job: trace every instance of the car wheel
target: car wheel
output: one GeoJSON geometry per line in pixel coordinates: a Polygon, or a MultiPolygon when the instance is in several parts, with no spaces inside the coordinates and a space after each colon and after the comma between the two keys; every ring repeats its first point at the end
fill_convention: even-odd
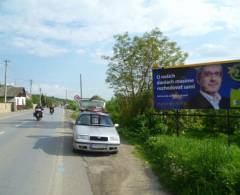
{"type": "Polygon", "coordinates": [[[72,151],[73,153],[77,153],[77,151],[73,146],[72,151]]]}
{"type": "Polygon", "coordinates": [[[117,154],[119,152],[117,151],[113,151],[115,152],[111,152],[111,154],[117,154]]]}

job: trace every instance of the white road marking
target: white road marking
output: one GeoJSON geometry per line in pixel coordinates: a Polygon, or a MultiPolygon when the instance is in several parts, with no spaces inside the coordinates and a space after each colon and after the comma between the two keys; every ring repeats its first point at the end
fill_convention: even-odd
{"type": "Polygon", "coordinates": [[[14,117],[22,116],[29,113],[28,111],[29,110],[25,111],[15,114],[16,112],[7,113],[7,116],[0,116],[0,120],[7,119],[14,117]]]}
{"type": "Polygon", "coordinates": [[[28,122],[29,121],[24,121],[19,124],[15,126],[18,127],[19,127],[28,122]]]}
{"type": "Polygon", "coordinates": [[[48,190],[47,195],[62,195],[63,177],[64,171],[63,154],[62,156],[63,150],[63,142],[59,142],[61,141],[59,137],[58,144],[56,152],[56,156],[54,157],[53,168],[51,173],[51,177],[49,178],[54,178],[54,180],[52,179],[50,180],[48,190]]]}
{"type": "Polygon", "coordinates": [[[0,135],[4,134],[6,132],[4,131],[0,131],[0,135]]]}

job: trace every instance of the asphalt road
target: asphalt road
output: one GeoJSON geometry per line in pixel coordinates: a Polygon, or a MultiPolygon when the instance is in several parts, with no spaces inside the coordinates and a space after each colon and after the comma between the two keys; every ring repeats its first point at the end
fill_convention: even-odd
{"type": "Polygon", "coordinates": [[[70,128],[64,128],[70,124],[64,121],[64,110],[58,107],[53,115],[49,114],[48,110],[44,111],[44,118],[40,121],[36,121],[32,115],[32,111],[23,112],[0,116],[0,195],[69,195],[74,194],[91,195],[92,193],[87,171],[87,164],[80,156],[72,153],[72,133],[70,128]]]}

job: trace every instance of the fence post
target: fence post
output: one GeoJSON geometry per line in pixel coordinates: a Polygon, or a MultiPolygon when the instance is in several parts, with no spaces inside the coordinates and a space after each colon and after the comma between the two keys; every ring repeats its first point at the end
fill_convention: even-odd
{"type": "Polygon", "coordinates": [[[230,120],[229,113],[229,109],[227,109],[227,125],[228,139],[228,145],[229,147],[231,143],[231,139],[230,141],[231,137],[231,133],[230,120]]]}
{"type": "Polygon", "coordinates": [[[177,124],[176,129],[177,133],[176,131],[177,134],[177,137],[179,137],[179,111],[177,108],[176,113],[176,120],[177,124]]]}

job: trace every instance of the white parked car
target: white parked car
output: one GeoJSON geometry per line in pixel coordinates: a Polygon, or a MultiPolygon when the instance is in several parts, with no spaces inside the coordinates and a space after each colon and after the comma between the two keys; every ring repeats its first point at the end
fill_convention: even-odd
{"type": "Polygon", "coordinates": [[[87,112],[81,112],[75,123],[75,125],[73,129],[73,151],[80,150],[100,152],[106,152],[117,153],[120,143],[120,138],[116,128],[119,125],[117,124],[114,125],[109,115],[105,113],[99,112],[89,112],[85,111],[87,112]]]}

